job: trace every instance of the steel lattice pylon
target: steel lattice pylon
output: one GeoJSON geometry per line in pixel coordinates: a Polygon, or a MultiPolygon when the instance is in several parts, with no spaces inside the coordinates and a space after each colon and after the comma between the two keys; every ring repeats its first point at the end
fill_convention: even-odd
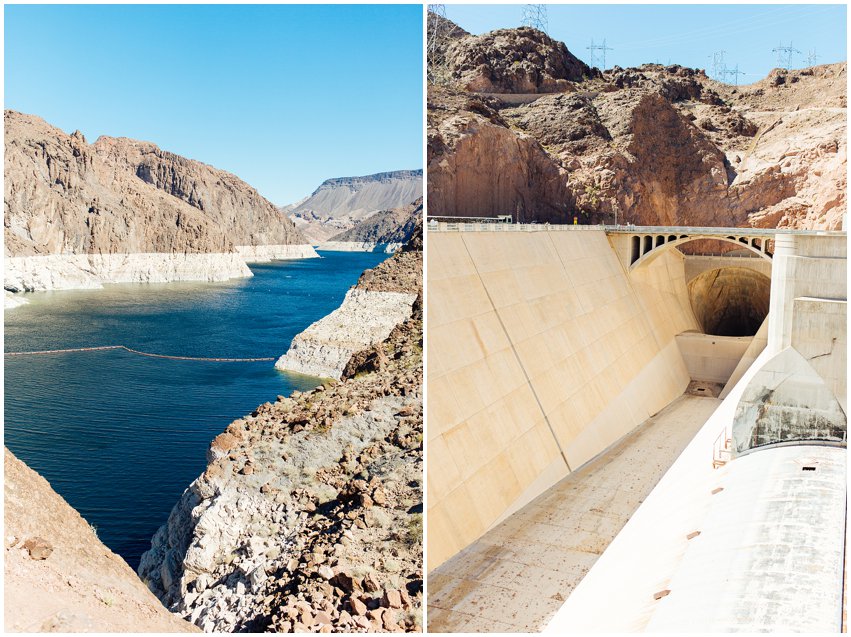
{"type": "Polygon", "coordinates": [[[548,34],[548,21],[547,8],[545,4],[528,4],[524,5],[521,25],[528,26],[537,29],[548,34]]]}

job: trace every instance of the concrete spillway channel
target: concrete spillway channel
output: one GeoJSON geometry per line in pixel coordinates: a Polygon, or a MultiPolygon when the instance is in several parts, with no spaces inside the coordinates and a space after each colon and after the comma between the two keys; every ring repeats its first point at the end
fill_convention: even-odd
{"type": "Polygon", "coordinates": [[[429,627],[430,631],[536,632],[541,630],[553,616],[717,406],[720,399],[685,394],[622,440],[550,489],[430,574],[429,579],[429,627]]]}
{"type": "MultiPolygon", "coordinates": [[[[717,596],[705,623],[723,631],[831,627],[843,576],[832,567],[845,546],[837,533],[837,504],[845,494],[835,477],[845,460],[845,235],[779,239],[775,262],[758,237],[729,237],[757,255],[688,255],[657,240],[636,242],[657,253],[635,254],[636,238],[590,229],[488,231],[445,228],[429,235],[428,624],[431,631],[536,631],[550,625],[551,630],[693,630],[687,619],[705,595],[693,574],[715,565],[714,582],[739,582],[717,596]],[[722,477],[753,486],[735,502],[786,499],[788,511],[780,514],[770,506],[755,506],[756,519],[737,514],[746,530],[765,529],[752,546],[733,547],[731,538],[748,534],[725,521],[723,506],[700,535],[680,510],[719,511],[710,483],[722,477]],[[787,445],[833,444],[820,454],[822,482],[801,486],[789,475],[782,493],[754,483],[752,476],[785,475],[791,465],[770,461],[787,445]],[[785,602],[783,613],[762,601],[795,586],[794,565],[806,547],[821,542],[828,548],[813,563],[808,592],[830,601],[820,605],[785,602]],[[804,511],[825,522],[821,534],[777,535],[784,519],[799,520],[804,511]],[[780,551],[797,557],[779,565],[785,570],[780,585],[767,539],[777,539],[780,551]],[[753,614],[731,604],[730,597],[749,599],[753,614]],[[806,495],[817,499],[809,509],[795,505],[806,495]],[[712,545],[718,566],[698,548],[712,545]],[[608,600],[614,594],[622,603],[615,614],[608,600]],[[671,593],[674,577],[683,585],[671,593]],[[747,564],[744,576],[733,565],[747,564]],[[668,537],[662,546],[653,535],[668,537]]],[[[670,242],[682,245],[689,238],[679,229],[670,242]]]]}

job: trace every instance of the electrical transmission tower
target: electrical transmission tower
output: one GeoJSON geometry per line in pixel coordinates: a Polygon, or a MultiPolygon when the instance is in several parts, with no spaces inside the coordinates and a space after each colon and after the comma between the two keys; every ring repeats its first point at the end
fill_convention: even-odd
{"type": "Polygon", "coordinates": [[[606,51],[615,50],[606,46],[606,40],[604,37],[602,45],[595,45],[593,38],[591,41],[591,45],[585,48],[591,51],[591,66],[594,67],[599,59],[595,51],[601,51],[602,66],[602,70],[606,70],[606,51]]]}
{"type": "Polygon", "coordinates": [[[820,56],[817,55],[815,49],[809,51],[806,62],[807,66],[811,67],[816,65],[817,60],[820,56]]]}
{"type": "Polygon", "coordinates": [[[547,6],[544,4],[525,4],[523,10],[522,21],[522,25],[531,27],[548,34],[548,23],[547,6]]]}
{"type": "Polygon", "coordinates": [[[787,70],[791,69],[792,63],[792,53],[802,54],[800,53],[802,52],[794,48],[791,41],[788,46],[783,46],[781,41],[779,46],[771,50],[778,55],[778,66],[787,70]]]}
{"type": "Polygon", "coordinates": [[[722,50],[712,54],[712,78],[723,82],[726,70],[726,64],[724,58],[726,51],[722,50]]]}
{"type": "Polygon", "coordinates": [[[446,67],[445,48],[449,41],[449,24],[445,14],[445,4],[429,4],[427,18],[427,78],[430,83],[442,84],[448,82],[448,71],[446,67]]]}
{"type": "Polygon", "coordinates": [[[734,84],[737,85],[738,83],[738,76],[747,74],[739,70],[738,63],[735,68],[731,69],[725,67],[722,71],[725,77],[731,75],[732,75],[734,80],[734,84]]]}

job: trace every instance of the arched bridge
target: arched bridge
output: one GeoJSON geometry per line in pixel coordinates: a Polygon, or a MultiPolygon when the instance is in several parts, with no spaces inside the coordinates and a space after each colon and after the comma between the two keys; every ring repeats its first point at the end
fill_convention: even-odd
{"type": "Polygon", "coordinates": [[[605,226],[605,232],[609,235],[622,263],[626,269],[633,270],[650,261],[665,251],[696,240],[715,240],[731,244],[752,254],[743,256],[755,256],[770,261],[773,256],[773,240],[779,234],[824,234],[824,231],[815,231],[784,229],[762,229],[699,227],[630,226],[605,226]]]}
{"type": "Polygon", "coordinates": [[[769,268],[766,273],[770,273],[770,265],[773,255],[773,240],[780,235],[829,235],[844,234],[845,231],[802,230],[792,229],[654,226],[608,225],[515,224],[502,222],[507,217],[476,217],[467,222],[461,217],[452,217],[453,222],[439,221],[446,218],[429,218],[428,229],[435,232],[482,232],[605,231],[624,268],[631,271],[651,261],[664,252],[690,242],[701,240],[715,240],[729,243],[746,252],[737,251],[704,255],[687,255],[696,258],[700,256],[731,261],[741,259],[742,266],[762,272],[769,268]],[[486,219],[491,223],[482,223],[486,219]]]}

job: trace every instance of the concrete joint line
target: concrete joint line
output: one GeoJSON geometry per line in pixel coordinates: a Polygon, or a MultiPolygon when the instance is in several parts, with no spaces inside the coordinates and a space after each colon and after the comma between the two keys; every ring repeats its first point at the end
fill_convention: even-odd
{"type": "Polygon", "coordinates": [[[477,276],[482,284],[485,293],[503,332],[504,333],[516,360],[522,371],[528,385],[536,401],[558,449],[569,472],[572,472],[565,453],[550,421],[519,355],[488,290],[474,261],[464,238],[464,233],[459,233],[463,244],[473,266],[477,276]]]}

